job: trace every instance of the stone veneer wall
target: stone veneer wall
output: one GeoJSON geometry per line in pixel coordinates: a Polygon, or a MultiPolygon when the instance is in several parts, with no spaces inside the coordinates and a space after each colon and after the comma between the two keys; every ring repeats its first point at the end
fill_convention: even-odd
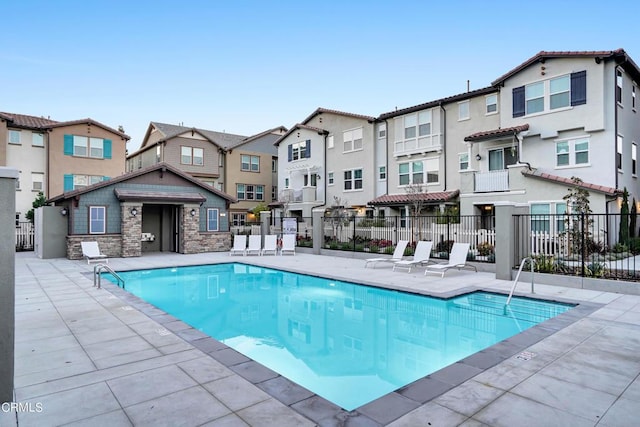
{"type": "Polygon", "coordinates": [[[142,253],[142,244],[141,240],[142,226],[142,204],[137,204],[121,203],[121,217],[122,221],[121,225],[122,239],[122,257],[139,257],[142,253]],[[130,211],[134,208],[138,211],[137,215],[133,216],[130,211]]]}
{"type": "Polygon", "coordinates": [[[67,259],[76,260],[83,258],[80,242],[85,241],[97,241],[101,252],[109,257],[122,257],[122,239],[120,234],[105,234],[97,235],[93,234],[91,235],[69,235],[66,237],[67,247],[67,259]]]}
{"type": "Polygon", "coordinates": [[[211,252],[229,251],[231,247],[231,232],[200,232],[200,209],[196,206],[185,205],[182,210],[182,219],[180,223],[182,240],[181,245],[181,253],[188,254],[211,252]],[[195,216],[190,215],[193,208],[195,211],[195,216]]]}

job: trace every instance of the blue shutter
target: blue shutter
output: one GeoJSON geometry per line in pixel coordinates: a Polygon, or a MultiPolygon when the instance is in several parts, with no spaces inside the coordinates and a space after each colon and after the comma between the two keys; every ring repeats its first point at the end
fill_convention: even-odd
{"type": "Polygon", "coordinates": [[[67,155],[72,156],[73,154],[73,135],[69,135],[65,134],[64,137],[64,155],[67,155]]]}
{"type": "Polygon", "coordinates": [[[104,158],[107,159],[111,159],[112,157],[112,140],[106,139],[105,139],[103,143],[104,154],[104,158]]]}
{"type": "Polygon", "coordinates": [[[106,181],[110,179],[110,177],[108,176],[103,176],[102,179],[102,181],[106,181]]]}
{"type": "Polygon", "coordinates": [[[525,87],[521,86],[513,89],[512,94],[513,100],[513,117],[521,117],[525,115],[525,87]]]}
{"type": "Polygon", "coordinates": [[[64,176],[63,187],[63,191],[65,192],[70,191],[74,189],[74,181],[73,174],[65,174],[64,176]]]}
{"type": "Polygon", "coordinates": [[[310,153],[311,147],[311,140],[306,140],[306,151],[305,149],[306,156],[304,157],[309,158],[311,157],[310,153]]]}
{"type": "Polygon", "coordinates": [[[291,162],[292,160],[292,145],[288,145],[288,161],[291,162]]]}
{"type": "Polygon", "coordinates": [[[571,74],[571,105],[574,106],[579,105],[586,104],[586,70],[578,72],[571,74]]]}

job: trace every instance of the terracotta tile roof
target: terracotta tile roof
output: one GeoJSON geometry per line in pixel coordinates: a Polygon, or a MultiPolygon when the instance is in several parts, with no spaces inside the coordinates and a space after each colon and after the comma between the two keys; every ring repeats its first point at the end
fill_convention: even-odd
{"type": "Polygon", "coordinates": [[[614,57],[621,58],[625,61],[628,61],[633,67],[637,69],[635,65],[626,54],[623,48],[611,51],[541,51],[535,55],[492,82],[492,86],[501,85],[506,80],[512,76],[533,64],[539,62],[543,62],[547,59],[554,58],[578,58],[583,57],[590,58],[597,58],[606,59],[614,57]]]}
{"type": "Polygon", "coordinates": [[[52,125],[58,123],[57,121],[46,118],[27,115],[4,112],[0,112],[0,117],[6,120],[12,124],[10,125],[21,128],[38,129],[44,129],[48,128],[52,125]]]}
{"type": "Polygon", "coordinates": [[[328,113],[345,116],[362,119],[372,122],[375,120],[375,117],[346,112],[319,107],[317,109],[301,122],[301,124],[305,124],[309,122],[312,118],[319,114],[328,113]]]}
{"type": "Polygon", "coordinates": [[[512,135],[521,132],[526,131],[530,128],[528,124],[521,125],[507,128],[497,129],[487,131],[483,131],[477,132],[464,138],[464,141],[469,142],[474,142],[493,139],[499,138],[505,136],[512,135]]]}
{"type": "Polygon", "coordinates": [[[446,202],[455,199],[459,194],[459,190],[453,190],[455,191],[443,192],[432,192],[413,194],[406,194],[384,195],[376,198],[367,203],[369,205],[398,205],[411,203],[417,200],[421,200],[427,202],[446,202]]]}
{"type": "Polygon", "coordinates": [[[123,138],[129,140],[130,136],[116,129],[110,127],[90,118],[86,118],[82,119],[75,120],[62,122],[56,122],[48,126],[48,128],[52,128],[70,126],[80,124],[88,124],[96,126],[113,133],[119,135],[123,138]]]}
{"type": "Polygon", "coordinates": [[[436,107],[440,105],[459,101],[477,96],[498,91],[495,87],[490,86],[483,88],[435,100],[425,103],[401,109],[396,109],[395,111],[384,113],[378,116],[377,120],[382,120],[430,108],[436,107]]]}
{"type": "MultiPolygon", "coordinates": [[[[525,176],[544,180],[556,183],[569,185],[570,186],[576,186],[571,179],[554,175],[535,169],[524,169],[521,173],[525,176]]],[[[620,192],[614,188],[585,182],[582,182],[578,187],[588,190],[603,193],[607,195],[614,196],[620,192]]]]}

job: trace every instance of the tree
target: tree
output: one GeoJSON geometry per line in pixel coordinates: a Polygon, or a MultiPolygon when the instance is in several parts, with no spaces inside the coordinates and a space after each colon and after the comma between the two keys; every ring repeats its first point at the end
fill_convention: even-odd
{"type": "Polygon", "coordinates": [[[635,238],[636,234],[637,226],[637,206],[635,198],[633,198],[632,201],[630,212],[630,216],[629,235],[630,239],[631,239],[635,238]]]}
{"type": "Polygon", "coordinates": [[[278,201],[282,206],[283,212],[283,216],[288,218],[289,214],[289,207],[292,201],[293,195],[291,191],[288,191],[284,190],[279,193],[278,201]]]}
{"type": "Polygon", "coordinates": [[[333,238],[335,241],[338,237],[338,231],[341,231],[343,226],[348,222],[348,213],[343,204],[342,199],[334,195],[334,202],[330,209],[330,218],[333,230],[333,238]]]}
{"type": "Polygon", "coordinates": [[[270,210],[266,203],[260,203],[255,207],[253,208],[251,212],[255,215],[259,217],[261,211],[268,211],[270,210]]]}
{"type": "Polygon", "coordinates": [[[563,197],[567,202],[571,209],[571,215],[567,216],[566,223],[566,228],[563,234],[567,236],[569,246],[574,253],[582,254],[583,258],[588,254],[588,248],[592,240],[592,235],[591,231],[593,220],[590,216],[592,212],[590,208],[589,201],[590,193],[583,188],[581,179],[575,176],[571,178],[574,187],[568,188],[568,194],[563,197]]]}
{"type": "Polygon", "coordinates": [[[34,221],[34,211],[35,209],[46,205],[46,200],[44,196],[43,192],[38,192],[38,193],[35,199],[32,204],[33,209],[30,209],[25,215],[26,219],[30,221],[32,224],[34,221]]]}
{"type": "Polygon", "coordinates": [[[414,183],[406,186],[405,191],[409,197],[411,205],[411,215],[415,221],[411,221],[411,226],[415,235],[414,240],[418,241],[422,240],[422,224],[419,223],[418,217],[422,212],[426,204],[425,197],[421,196],[427,193],[426,185],[422,183],[414,183]]]}
{"type": "Polygon", "coordinates": [[[620,219],[619,236],[618,243],[623,245],[628,246],[629,240],[629,215],[628,192],[625,186],[623,192],[623,196],[620,214],[620,219]]]}

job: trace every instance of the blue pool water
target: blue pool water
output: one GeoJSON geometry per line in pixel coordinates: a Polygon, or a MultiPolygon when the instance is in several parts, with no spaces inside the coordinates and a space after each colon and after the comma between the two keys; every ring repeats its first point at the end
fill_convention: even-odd
{"type": "Polygon", "coordinates": [[[236,263],[213,265],[158,269],[118,273],[126,281],[126,290],[286,377],[347,410],[352,410],[446,366],[570,309],[570,305],[515,297],[505,309],[506,296],[490,293],[476,292],[445,300],[236,263]]]}

